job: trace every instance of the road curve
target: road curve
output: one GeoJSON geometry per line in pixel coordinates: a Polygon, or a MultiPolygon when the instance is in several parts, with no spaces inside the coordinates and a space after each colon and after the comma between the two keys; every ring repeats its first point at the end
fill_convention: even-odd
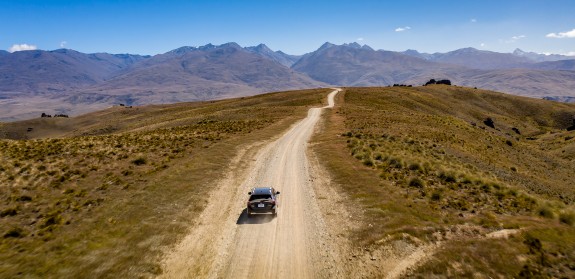
{"type": "Polygon", "coordinates": [[[237,173],[241,169],[240,165],[251,159],[251,164],[244,174],[229,175],[222,179],[221,186],[212,196],[205,210],[190,233],[174,250],[169,252],[163,264],[163,278],[329,278],[338,277],[334,254],[337,249],[333,249],[325,238],[327,234],[311,183],[308,160],[306,154],[307,144],[321,115],[322,109],[334,107],[334,97],[342,89],[335,89],[328,96],[328,105],[322,108],[311,108],[306,118],[296,124],[277,140],[259,149],[255,161],[246,153],[238,155],[231,163],[237,165],[237,173]],[[271,186],[281,191],[277,218],[270,216],[255,216],[248,219],[245,210],[245,203],[249,189],[260,186],[271,186]]]}

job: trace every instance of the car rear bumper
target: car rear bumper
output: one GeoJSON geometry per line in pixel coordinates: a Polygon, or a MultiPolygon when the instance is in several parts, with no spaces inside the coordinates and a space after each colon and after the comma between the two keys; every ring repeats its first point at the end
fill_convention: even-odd
{"type": "Polygon", "coordinates": [[[250,214],[257,213],[271,213],[275,212],[276,208],[276,206],[267,206],[263,208],[253,207],[251,207],[247,209],[250,214]]]}

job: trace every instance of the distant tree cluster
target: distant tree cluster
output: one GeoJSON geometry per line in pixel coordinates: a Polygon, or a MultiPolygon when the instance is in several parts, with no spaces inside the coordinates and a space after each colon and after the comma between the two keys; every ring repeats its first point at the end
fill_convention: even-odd
{"type": "Polygon", "coordinates": [[[437,84],[452,85],[450,80],[445,79],[441,80],[430,79],[429,81],[424,84],[424,86],[426,86],[432,84],[437,84]]]}
{"type": "Polygon", "coordinates": [[[412,85],[398,84],[393,84],[393,87],[412,87],[412,85]]]}
{"type": "MultiPolygon", "coordinates": [[[[67,118],[70,117],[66,114],[56,114],[52,117],[56,117],[67,118]]],[[[41,118],[50,118],[53,116],[45,113],[42,113],[41,116],[41,118]]]]}

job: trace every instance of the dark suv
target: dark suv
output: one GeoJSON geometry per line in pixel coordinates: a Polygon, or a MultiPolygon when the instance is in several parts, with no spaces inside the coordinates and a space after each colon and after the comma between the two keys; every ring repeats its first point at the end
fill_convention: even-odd
{"type": "Polygon", "coordinates": [[[247,203],[247,214],[248,218],[251,217],[251,214],[258,213],[271,213],[275,216],[277,215],[277,211],[278,203],[277,196],[280,192],[271,187],[261,187],[257,188],[253,188],[251,192],[247,193],[250,195],[249,199],[247,203]]]}

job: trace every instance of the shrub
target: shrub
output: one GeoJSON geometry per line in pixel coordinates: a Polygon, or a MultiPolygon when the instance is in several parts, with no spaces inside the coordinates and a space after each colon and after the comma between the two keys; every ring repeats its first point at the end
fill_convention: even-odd
{"type": "Polygon", "coordinates": [[[421,171],[423,170],[420,164],[418,163],[413,163],[411,164],[410,164],[408,168],[411,170],[416,171],[421,171]]]}
{"type": "Polygon", "coordinates": [[[542,206],[544,207],[539,208],[537,212],[538,215],[542,217],[551,219],[554,218],[554,214],[552,210],[547,206],[542,206]]]}
{"type": "Polygon", "coordinates": [[[461,183],[466,184],[471,184],[473,183],[472,179],[468,176],[467,175],[463,175],[461,178],[461,183]]]}
{"type": "Polygon", "coordinates": [[[493,128],[495,128],[494,123],[494,121],[490,118],[488,118],[484,120],[483,123],[487,126],[493,128]]]}
{"type": "Polygon", "coordinates": [[[506,193],[503,191],[498,191],[495,193],[495,197],[500,201],[501,201],[506,197],[506,193]]]}
{"type": "Polygon", "coordinates": [[[433,201],[437,201],[441,200],[441,193],[439,192],[434,192],[433,194],[432,192],[431,199],[433,201]]]}
{"type": "Polygon", "coordinates": [[[394,158],[390,158],[389,160],[389,164],[391,167],[399,169],[402,168],[403,165],[400,159],[394,158]]]}
{"type": "Polygon", "coordinates": [[[0,217],[13,216],[17,214],[17,212],[16,208],[10,208],[6,209],[0,212],[0,217]]]}
{"type": "Polygon", "coordinates": [[[25,236],[25,232],[20,228],[16,227],[14,227],[10,229],[2,236],[5,238],[20,238],[25,236]]]}
{"type": "Polygon", "coordinates": [[[16,198],[16,201],[25,202],[27,202],[32,201],[32,197],[31,197],[27,195],[21,195],[23,196],[18,196],[20,197],[16,198]]]}
{"type": "Polygon", "coordinates": [[[141,157],[138,158],[132,161],[132,163],[138,166],[143,165],[144,165],[148,162],[147,161],[145,158],[141,157]]]}
{"type": "Polygon", "coordinates": [[[367,166],[371,166],[370,167],[374,165],[374,164],[371,158],[366,158],[363,160],[363,164],[367,166]]]}
{"type": "Polygon", "coordinates": [[[568,225],[573,226],[575,223],[575,213],[573,212],[562,212],[559,216],[559,218],[560,222],[568,225]]]}
{"type": "Polygon", "coordinates": [[[425,182],[421,179],[417,177],[413,177],[409,182],[409,186],[417,188],[423,188],[425,186],[425,182]]]}
{"type": "Polygon", "coordinates": [[[450,183],[455,182],[457,181],[456,177],[453,173],[447,172],[442,172],[439,174],[439,178],[445,182],[450,183]]]}
{"type": "Polygon", "coordinates": [[[51,226],[60,224],[62,220],[62,216],[61,216],[59,211],[55,211],[50,213],[49,213],[40,225],[41,228],[46,228],[51,226]]]}

